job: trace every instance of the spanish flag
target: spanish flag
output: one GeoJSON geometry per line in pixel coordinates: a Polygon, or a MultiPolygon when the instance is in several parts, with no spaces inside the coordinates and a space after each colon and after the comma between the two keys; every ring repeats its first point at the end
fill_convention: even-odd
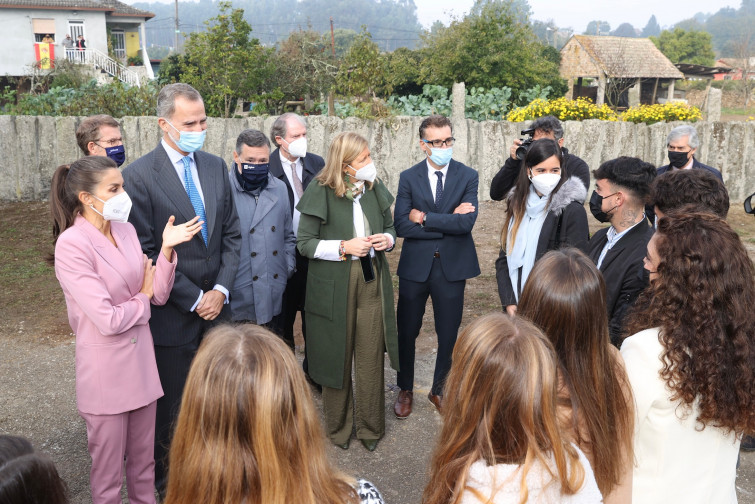
{"type": "Polygon", "coordinates": [[[50,69],[54,66],[53,62],[54,58],[54,45],[47,43],[35,43],[35,55],[40,69],[50,69]]]}

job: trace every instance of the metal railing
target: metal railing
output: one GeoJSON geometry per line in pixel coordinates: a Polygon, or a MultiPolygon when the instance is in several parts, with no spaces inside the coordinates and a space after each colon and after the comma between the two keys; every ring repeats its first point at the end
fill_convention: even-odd
{"type": "Polygon", "coordinates": [[[91,65],[96,69],[100,69],[120,81],[130,85],[140,86],[140,79],[138,74],[105,54],[95,49],[78,49],[74,48],[70,49],[66,48],[65,53],[67,60],[78,63],[91,65]]]}

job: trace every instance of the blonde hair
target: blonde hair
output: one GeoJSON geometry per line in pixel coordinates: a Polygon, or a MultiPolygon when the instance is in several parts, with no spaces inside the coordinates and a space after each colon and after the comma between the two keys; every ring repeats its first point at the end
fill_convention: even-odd
{"type": "Polygon", "coordinates": [[[559,482],[562,494],[575,494],[582,485],[586,474],[577,452],[562,434],[557,418],[557,360],[554,349],[543,333],[531,323],[518,317],[511,318],[501,313],[495,313],[477,319],[461,333],[453,351],[452,365],[444,390],[443,425],[431,464],[431,478],[425,489],[422,502],[426,504],[459,504],[466,489],[483,502],[492,500],[466,484],[471,465],[481,459],[488,466],[499,464],[516,464],[521,466],[520,503],[525,503],[529,498],[526,479],[529,470],[538,462],[559,482]],[[555,461],[555,475],[551,460],[555,461]]]}
{"type": "MultiPolygon", "coordinates": [[[[344,171],[347,165],[354,161],[368,146],[367,140],[359,134],[351,132],[342,132],[334,138],[329,147],[324,167],[316,177],[320,184],[329,187],[334,190],[336,196],[341,197],[346,193],[347,187],[344,180],[344,171]]],[[[370,190],[374,184],[370,182],[365,182],[366,185],[370,190]]]]}
{"type": "Polygon", "coordinates": [[[242,326],[220,326],[207,334],[193,362],[186,383],[170,452],[166,504],[201,502],[205,504],[237,503],[256,504],[287,504],[292,502],[340,504],[356,502],[358,498],[350,479],[332,468],[325,453],[322,429],[302,371],[290,349],[277,337],[261,327],[249,324],[242,326]]]}

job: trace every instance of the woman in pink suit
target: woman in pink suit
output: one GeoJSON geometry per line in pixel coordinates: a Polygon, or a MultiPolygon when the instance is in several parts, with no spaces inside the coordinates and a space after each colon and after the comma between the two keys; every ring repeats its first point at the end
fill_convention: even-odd
{"type": "Polygon", "coordinates": [[[104,157],[91,156],[58,168],[53,177],[50,199],[55,241],[54,267],[66,299],[70,325],[76,336],[76,394],[79,413],[86,422],[89,452],[92,459],[90,481],[93,503],[120,503],[124,456],[129,500],[133,503],[154,503],[154,441],[156,400],[163,395],[155,361],[152,337],[149,329],[150,303],[161,305],[166,302],[173,285],[177,256],[172,247],[190,239],[201,229],[197,218],[179,226],[173,226],[174,217],[170,218],[163,233],[163,248],[155,266],[143,254],[134,228],[127,220],[131,202],[123,187],[123,179],[114,161],[104,157]]]}

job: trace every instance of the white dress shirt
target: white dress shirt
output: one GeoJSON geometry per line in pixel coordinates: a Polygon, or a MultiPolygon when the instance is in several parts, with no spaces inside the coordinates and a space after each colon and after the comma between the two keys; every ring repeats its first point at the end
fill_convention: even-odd
{"type": "Polygon", "coordinates": [[[443,173],[442,182],[442,186],[445,190],[446,181],[448,170],[448,164],[443,167],[439,170],[437,170],[433,167],[432,167],[428,161],[426,161],[428,170],[428,178],[430,182],[430,186],[434,202],[436,197],[437,177],[438,176],[434,174],[439,171],[443,173]]]}
{"type": "Polygon", "coordinates": [[[638,222],[632,226],[619,233],[616,230],[612,225],[607,232],[607,241],[602,250],[601,254],[596,265],[599,270],[603,261],[608,252],[626,233],[632,229],[637,225],[643,222],[646,218],[643,212],[643,218],[638,222]]]}
{"type": "MultiPolygon", "coordinates": [[[[316,259],[332,261],[340,261],[340,256],[339,251],[341,240],[319,240],[314,257],[316,259]]],[[[363,193],[362,192],[354,198],[353,205],[353,221],[356,232],[356,237],[367,237],[364,222],[365,217],[360,203],[359,202],[363,193]]],[[[386,250],[391,249],[394,245],[393,236],[388,233],[382,233],[386,238],[389,244],[386,250]]],[[[375,257],[375,251],[371,247],[369,252],[371,257],[375,257]]],[[[357,260],[360,258],[352,254],[352,260],[357,260]]]]}
{"type": "Polygon", "coordinates": [[[300,157],[293,162],[289,160],[283,155],[282,151],[279,151],[280,160],[285,175],[292,190],[294,201],[294,206],[292,219],[294,234],[297,235],[299,222],[301,213],[296,208],[300,198],[296,192],[292,175],[292,169],[295,168],[299,179],[302,183],[303,188],[303,163],[300,157]]]}

